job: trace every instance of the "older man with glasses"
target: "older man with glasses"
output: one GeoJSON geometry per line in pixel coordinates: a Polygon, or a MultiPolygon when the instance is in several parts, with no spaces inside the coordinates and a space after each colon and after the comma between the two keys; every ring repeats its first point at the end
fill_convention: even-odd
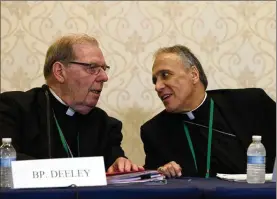
{"type": "Polygon", "coordinates": [[[121,131],[122,127],[122,123],[116,119],[108,116],[106,112],[96,106],[103,88],[103,84],[108,80],[107,71],[110,67],[106,63],[102,52],[96,39],[84,34],[72,34],[60,38],[53,43],[49,48],[47,52],[44,67],[44,76],[47,83],[40,88],[34,88],[25,92],[17,91],[5,92],[0,95],[0,138],[7,137],[12,138],[13,144],[17,152],[19,160],[26,159],[60,158],[73,157],[104,156],[106,169],[108,173],[116,172],[133,171],[144,169],[136,165],[126,158],[121,147],[122,135],[121,131]]]}

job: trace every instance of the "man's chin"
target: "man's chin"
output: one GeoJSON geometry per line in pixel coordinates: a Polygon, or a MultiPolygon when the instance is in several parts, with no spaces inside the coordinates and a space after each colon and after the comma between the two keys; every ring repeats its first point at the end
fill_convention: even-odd
{"type": "Polygon", "coordinates": [[[77,110],[75,111],[83,115],[85,115],[89,113],[94,107],[95,109],[95,106],[79,106],[78,108],[77,106],[75,110],[77,110]]]}
{"type": "Polygon", "coordinates": [[[166,111],[172,113],[174,112],[174,108],[173,108],[169,106],[165,106],[166,111]]]}
{"type": "Polygon", "coordinates": [[[170,113],[178,113],[183,112],[178,109],[178,108],[167,105],[168,106],[165,106],[166,111],[170,113]]]}

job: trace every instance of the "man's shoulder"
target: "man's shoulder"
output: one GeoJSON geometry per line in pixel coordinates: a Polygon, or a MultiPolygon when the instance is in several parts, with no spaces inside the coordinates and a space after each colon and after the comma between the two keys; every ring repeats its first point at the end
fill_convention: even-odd
{"type": "Polygon", "coordinates": [[[248,96],[257,95],[266,94],[264,90],[261,88],[240,88],[236,89],[221,89],[211,90],[207,90],[207,93],[211,95],[224,95],[228,96],[241,95],[248,96]]]}
{"type": "Polygon", "coordinates": [[[211,90],[207,91],[208,95],[213,98],[216,99],[225,100],[234,102],[237,101],[241,103],[252,101],[250,102],[258,101],[261,99],[269,97],[265,91],[261,88],[241,88],[237,89],[223,89],[211,90]]]}
{"type": "Polygon", "coordinates": [[[116,118],[109,115],[108,114],[106,111],[99,107],[95,107],[95,109],[94,107],[90,114],[93,118],[95,116],[99,118],[99,119],[101,118],[107,120],[107,122],[112,123],[110,124],[121,123],[121,121],[117,119],[116,118]]]}
{"type": "Polygon", "coordinates": [[[163,110],[157,114],[143,124],[142,124],[141,128],[144,129],[157,127],[161,125],[164,121],[166,117],[169,114],[165,111],[167,110],[163,110]]]}
{"type": "Polygon", "coordinates": [[[243,110],[252,109],[258,105],[260,106],[262,105],[266,105],[271,104],[269,105],[274,105],[274,101],[263,89],[259,88],[242,88],[240,89],[222,89],[207,91],[208,95],[212,98],[219,104],[219,103],[223,106],[228,106],[233,108],[234,109],[239,109],[243,108],[243,110]]]}
{"type": "MultiPolygon", "coordinates": [[[[220,99],[218,100],[224,99],[224,101],[228,101],[232,102],[237,101],[240,103],[244,101],[248,103],[249,103],[249,99],[253,100],[254,97],[254,100],[256,96],[263,96],[267,95],[265,91],[263,89],[259,88],[239,88],[237,89],[225,89],[207,90],[208,95],[215,98],[216,99],[220,99]]],[[[176,115],[175,114],[166,112],[166,110],[163,110],[147,121],[143,124],[142,123],[141,129],[145,130],[146,129],[160,128],[160,126],[166,122],[168,123],[168,119],[172,117],[172,115],[176,115]]]]}
{"type": "Polygon", "coordinates": [[[39,87],[34,87],[36,88],[32,88],[26,91],[8,91],[1,93],[0,94],[0,102],[11,102],[9,103],[15,102],[21,104],[27,104],[32,103],[39,93],[43,92],[43,89],[39,87]]]}

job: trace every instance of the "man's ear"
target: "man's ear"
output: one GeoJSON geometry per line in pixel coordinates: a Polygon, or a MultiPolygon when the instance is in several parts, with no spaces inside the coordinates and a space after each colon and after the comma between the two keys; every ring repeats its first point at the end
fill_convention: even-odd
{"type": "Polygon", "coordinates": [[[53,75],[58,82],[63,83],[64,83],[64,82],[66,78],[65,66],[60,62],[56,62],[53,64],[52,71],[53,75]]]}
{"type": "Polygon", "coordinates": [[[196,84],[199,80],[199,72],[196,66],[192,66],[191,69],[191,75],[193,84],[196,84]]]}

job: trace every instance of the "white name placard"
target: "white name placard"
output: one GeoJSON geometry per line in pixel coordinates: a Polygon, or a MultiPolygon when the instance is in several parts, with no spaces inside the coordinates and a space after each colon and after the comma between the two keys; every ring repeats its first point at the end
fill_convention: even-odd
{"type": "Polygon", "coordinates": [[[12,171],[14,188],[36,188],[59,187],[65,187],[73,185],[80,186],[94,186],[107,185],[104,161],[103,156],[99,157],[91,157],[71,158],[49,159],[32,160],[20,161],[12,161],[12,171]]]}

